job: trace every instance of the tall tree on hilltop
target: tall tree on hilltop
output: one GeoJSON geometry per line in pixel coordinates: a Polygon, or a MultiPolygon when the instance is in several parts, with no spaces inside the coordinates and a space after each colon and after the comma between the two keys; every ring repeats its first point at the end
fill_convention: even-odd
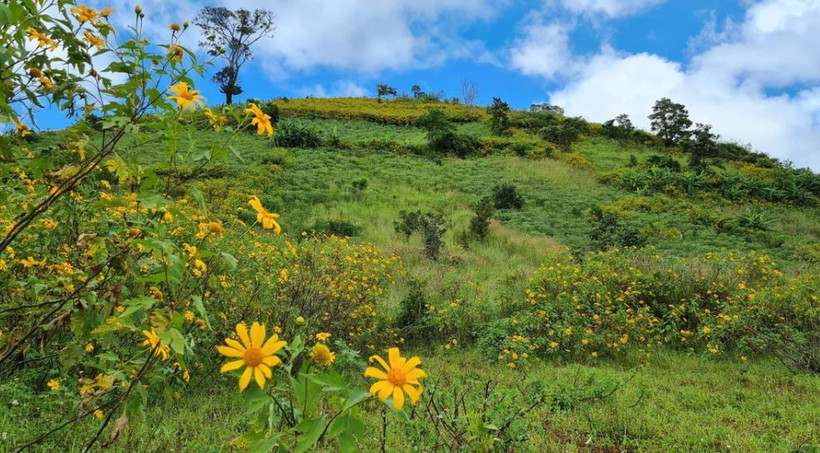
{"type": "Polygon", "coordinates": [[[226,61],[226,65],[213,76],[213,80],[220,85],[220,90],[225,96],[225,104],[232,104],[233,97],[244,92],[239,84],[239,72],[244,63],[252,58],[251,46],[264,37],[271,37],[274,29],[274,15],[270,10],[258,9],[251,11],[244,9],[233,10],[222,7],[203,7],[194,20],[195,24],[200,27],[206,39],[198,44],[207,49],[207,53],[212,56],[222,56],[226,61]]]}
{"type": "Polygon", "coordinates": [[[688,129],[692,126],[692,122],[689,118],[688,112],[684,105],[672,101],[668,98],[663,98],[655,102],[653,109],[653,113],[648,117],[651,121],[651,128],[663,141],[666,146],[675,146],[685,141],[690,137],[691,133],[688,129]]]}

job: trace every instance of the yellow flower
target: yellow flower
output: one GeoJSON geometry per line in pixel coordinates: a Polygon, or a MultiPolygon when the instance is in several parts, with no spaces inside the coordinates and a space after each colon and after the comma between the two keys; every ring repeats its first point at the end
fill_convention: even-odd
{"type": "Polygon", "coordinates": [[[184,82],[180,82],[169,89],[176,95],[169,96],[168,98],[174,100],[182,110],[188,109],[193,112],[196,108],[197,103],[202,107],[204,107],[203,101],[204,97],[198,94],[198,91],[194,90],[189,90],[189,86],[184,82]]]}
{"type": "Polygon", "coordinates": [[[84,347],[85,351],[89,353],[93,352],[95,348],[93,344],[94,343],[88,342],[84,347]]]}
{"type": "Polygon", "coordinates": [[[98,37],[89,31],[85,31],[84,36],[87,42],[92,45],[96,47],[97,49],[101,49],[105,48],[106,44],[104,40],[98,37]]]}
{"type": "Polygon", "coordinates": [[[227,117],[223,115],[218,115],[214,113],[211,109],[206,108],[204,111],[205,115],[209,118],[209,122],[215,131],[220,131],[224,127],[227,122],[227,117]]]}
{"type": "Polygon", "coordinates": [[[20,137],[25,137],[31,135],[32,133],[30,129],[27,125],[24,124],[19,122],[15,122],[15,128],[17,132],[22,136],[20,137]]]}
{"type": "Polygon", "coordinates": [[[186,311],[186,312],[184,315],[185,319],[190,322],[191,321],[193,321],[195,317],[194,313],[190,311],[186,311]]]}
{"type": "Polygon", "coordinates": [[[263,207],[258,197],[255,196],[250,199],[248,203],[257,213],[257,222],[262,224],[263,229],[274,229],[276,234],[281,234],[281,227],[276,220],[280,215],[268,211],[263,207]]]}
{"type": "Polygon", "coordinates": [[[46,263],[46,258],[42,259],[44,260],[38,261],[32,257],[28,257],[28,258],[19,261],[24,266],[24,268],[28,268],[36,266],[39,267],[44,267],[46,263]]]}
{"type": "Polygon", "coordinates": [[[423,388],[418,380],[428,377],[427,372],[417,367],[422,363],[418,357],[413,357],[408,360],[400,356],[399,348],[390,348],[388,352],[389,360],[389,365],[380,357],[375,355],[370,358],[370,362],[377,361],[383,367],[384,371],[374,367],[368,367],[365,371],[363,376],[377,378],[379,380],[370,387],[370,395],[377,395],[380,400],[384,401],[392,395],[395,410],[403,409],[405,399],[404,392],[409,396],[411,404],[415,404],[420,398],[423,388]]]}
{"type": "Polygon", "coordinates": [[[335,361],[336,355],[325,345],[321,343],[316,343],[311,351],[311,359],[316,363],[320,365],[327,366],[331,365],[335,361]]]}
{"type": "Polygon", "coordinates": [[[167,54],[170,59],[178,62],[182,62],[183,57],[184,53],[183,52],[183,48],[177,44],[171,44],[168,48],[168,52],[167,54]]]}
{"type": "Polygon", "coordinates": [[[102,419],[104,414],[102,410],[98,409],[94,411],[94,417],[98,419],[102,419]]]}
{"type": "Polygon", "coordinates": [[[50,89],[54,87],[54,85],[52,81],[46,76],[42,76],[38,79],[42,85],[47,89],[50,89]]]}
{"type": "Polygon", "coordinates": [[[180,25],[177,23],[172,23],[169,28],[174,32],[179,32],[181,29],[180,25]]]}
{"type": "Polygon", "coordinates": [[[42,220],[44,227],[49,230],[54,230],[59,225],[58,222],[57,222],[52,219],[51,219],[46,218],[42,220]]]}
{"type": "Polygon", "coordinates": [[[708,334],[712,331],[711,330],[708,326],[704,326],[702,330],[703,334],[708,334]]]}
{"type": "Polygon", "coordinates": [[[316,333],[316,339],[320,341],[326,341],[331,335],[331,334],[326,332],[316,333]]]}
{"type": "Polygon", "coordinates": [[[100,12],[100,16],[104,18],[106,18],[113,12],[112,8],[108,7],[106,7],[100,12]]]}
{"type": "Polygon", "coordinates": [[[194,264],[194,268],[192,271],[193,274],[198,277],[203,275],[207,270],[207,266],[202,260],[198,259],[196,259],[194,264]]]}
{"type": "Polygon", "coordinates": [[[222,366],[220,371],[223,373],[239,369],[244,365],[246,368],[239,380],[239,391],[244,391],[250,382],[252,376],[260,389],[264,388],[266,380],[272,378],[272,372],[271,368],[281,364],[281,359],[275,355],[280,350],[288,343],[279,339],[278,335],[274,334],[271,338],[266,341],[265,325],[254,322],[250,330],[250,336],[246,325],[241,323],[236,326],[236,332],[241,342],[228,338],[225,341],[228,346],[216,346],[219,353],[227,357],[240,359],[229,362],[222,366]]]}
{"type": "Polygon", "coordinates": [[[84,3],[76,7],[71,8],[71,12],[75,14],[80,22],[92,21],[97,18],[98,12],[94,9],[88,8],[84,3]]]}
{"type": "Polygon", "coordinates": [[[271,117],[260,110],[258,106],[254,103],[250,103],[250,108],[245,109],[245,113],[253,114],[254,116],[251,123],[252,125],[256,125],[258,129],[258,135],[262,135],[266,133],[269,137],[273,135],[273,129],[270,121],[271,117]]]}
{"type": "Polygon", "coordinates": [[[48,381],[47,385],[51,391],[55,391],[59,389],[61,385],[59,381],[53,379],[48,381]]]}
{"type": "Polygon", "coordinates": [[[31,67],[27,70],[29,71],[29,75],[34,78],[38,78],[42,76],[42,73],[40,69],[36,67],[31,67]]]}
{"type": "Polygon", "coordinates": [[[153,328],[150,332],[146,330],[141,331],[146,338],[146,340],[141,344],[144,346],[149,346],[155,355],[161,355],[163,360],[168,360],[169,356],[169,347],[161,344],[161,340],[153,328]]]}
{"type": "Polygon", "coordinates": [[[52,50],[57,48],[57,44],[44,33],[38,31],[32,27],[27,28],[28,37],[29,41],[38,41],[38,48],[49,46],[52,50]]]}

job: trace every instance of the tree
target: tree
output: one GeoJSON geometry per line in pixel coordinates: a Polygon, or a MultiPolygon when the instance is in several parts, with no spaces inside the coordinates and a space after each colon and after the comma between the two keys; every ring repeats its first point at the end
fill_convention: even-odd
{"type": "Polygon", "coordinates": [[[493,97],[493,104],[487,108],[487,112],[491,115],[491,128],[495,134],[503,134],[509,127],[509,113],[510,109],[508,104],[497,97],[493,97]]]}
{"type": "Polygon", "coordinates": [[[688,129],[692,126],[692,122],[689,118],[688,113],[684,105],[676,103],[667,98],[662,98],[656,102],[653,108],[653,113],[648,117],[651,121],[651,130],[656,133],[663,141],[666,146],[674,146],[688,139],[690,133],[688,129]]]}
{"type": "Polygon", "coordinates": [[[213,80],[220,85],[220,90],[225,96],[225,103],[231,105],[234,96],[244,92],[239,84],[239,73],[242,66],[252,58],[251,46],[262,38],[271,37],[274,29],[274,16],[271,11],[262,9],[251,11],[244,9],[233,10],[222,7],[203,7],[193,21],[202,31],[206,39],[198,44],[207,49],[207,53],[212,56],[222,56],[226,61],[226,65],[213,76],[213,80]]]}
{"type": "Polygon", "coordinates": [[[463,101],[466,106],[471,107],[475,105],[475,101],[480,91],[477,84],[474,80],[468,80],[464,79],[461,83],[462,91],[462,97],[463,101]]]}
{"type": "Polygon", "coordinates": [[[377,84],[377,97],[381,102],[382,97],[390,95],[395,96],[397,95],[397,90],[393,87],[386,84],[377,84]]]}
{"type": "Polygon", "coordinates": [[[546,112],[553,113],[559,115],[564,116],[565,112],[561,106],[556,105],[552,105],[548,103],[532,103],[530,109],[530,111],[534,113],[539,113],[546,112]]]}
{"type": "Polygon", "coordinates": [[[605,136],[619,140],[626,140],[630,138],[634,132],[635,128],[627,114],[621,114],[612,119],[602,124],[602,131],[605,136]]]}
{"type": "Polygon", "coordinates": [[[420,98],[425,94],[419,85],[413,85],[411,88],[411,92],[412,92],[415,99],[419,99],[420,98]]]}
{"type": "Polygon", "coordinates": [[[712,126],[707,124],[697,123],[694,130],[690,133],[690,138],[683,142],[682,147],[684,151],[690,153],[690,165],[694,167],[702,167],[704,158],[717,157],[718,151],[718,145],[719,135],[711,133],[712,126]]]}

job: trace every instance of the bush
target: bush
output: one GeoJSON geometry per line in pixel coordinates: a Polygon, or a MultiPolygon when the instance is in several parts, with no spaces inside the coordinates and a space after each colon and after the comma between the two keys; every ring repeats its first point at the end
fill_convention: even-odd
{"type": "Polygon", "coordinates": [[[645,240],[637,230],[626,225],[617,214],[605,211],[596,206],[591,209],[589,220],[592,225],[588,235],[592,242],[596,250],[607,250],[616,247],[639,247],[644,245],[645,240]]]}
{"type": "Polygon", "coordinates": [[[494,187],[492,194],[492,199],[495,209],[504,209],[521,210],[524,206],[524,201],[516,186],[509,184],[504,184],[494,187]]]}
{"type": "Polygon", "coordinates": [[[679,162],[671,156],[667,155],[651,155],[647,160],[647,165],[668,169],[674,172],[678,172],[681,171],[681,166],[679,162]]]}
{"type": "Polygon", "coordinates": [[[399,211],[400,220],[393,223],[396,232],[404,234],[407,239],[415,232],[420,233],[424,246],[425,255],[430,259],[437,260],[444,244],[442,238],[446,230],[443,217],[439,213],[429,212],[423,213],[420,211],[411,212],[399,211]]]}
{"type": "Polygon", "coordinates": [[[563,150],[568,151],[570,150],[572,144],[578,140],[580,136],[580,131],[571,125],[563,124],[555,125],[547,126],[539,130],[539,135],[545,140],[560,146],[563,150]]]}
{"type": "Polygon", "coordinates": [[[419,281],[412,280],[408,283],[409,289],[408,295],[400,301],[400,305],[401,311],[397,320],[397,326],[401,331],[406,339],[410,341],[421,338],[425,338],[424,331],[428,324],[426,319],[428,315],[427,302],[427,298],[419,281]]]}
{"type": "Polygon", "coordinates": [[[353,237],[358,235],[363,228],[345,220],[323,220],[316,223],[309,229],[317,233],[328,236],[347,237],[353,237]]]}
{"type": "Polygon", "coordinates": [[[486,109],[491,118],[490,123],[490,128],[495,134],[500,135],[507,131],[510,126],[509,114],[510,110],[509,105],[497,97],[493,97],[493,104],[486,109]]]}
{"type": "Polygon", "coordinates": [[[274,145],[287,148],[315,148],[320,146],[322,142],[321,137],[315,126],[298,121],[294,121],[286,120],[279,123],[273,138],[274,145]]]}
{"type": "Polygon", "coordinates": [[[493,199],[489,197],[483,197],[473,208],[475,214],[470,221],[468,231],[468,235],[472,238],[481,241],[485,241],[489,233],[489,228],[490,222],[495,210],[495,204],[493,199]]]}

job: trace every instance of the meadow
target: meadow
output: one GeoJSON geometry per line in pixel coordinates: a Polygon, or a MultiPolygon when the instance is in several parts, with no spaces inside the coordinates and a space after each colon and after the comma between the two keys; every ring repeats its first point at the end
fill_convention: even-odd
{"type": "MultiPolygon", "coordinates": [[[[63,130],[35,133],[19,120],[0,146],[0,451],[242,452],[246,451],[819,452],[820,436],[820,176],[728,143],[702,161],[684,146],[666,146],[654,135],[542,111],[499,111],[427,99],[273,99],[207,108],[186,83],[190,56],[171,51],[154,57],[147,42],[134,40],[119,48],[121,63],[153,61],[153,67],[108,90],[113,99],[78,115],[77,123],[63,130]]],[[[71,111],[70,100],[41,80],[40,94],[71,111]]],[[[105,23],[84,20],[80,25],[103,35],[105,23]]],[[[75,34],[56,26],[54,33],[70,45],[75,34]]]]}

